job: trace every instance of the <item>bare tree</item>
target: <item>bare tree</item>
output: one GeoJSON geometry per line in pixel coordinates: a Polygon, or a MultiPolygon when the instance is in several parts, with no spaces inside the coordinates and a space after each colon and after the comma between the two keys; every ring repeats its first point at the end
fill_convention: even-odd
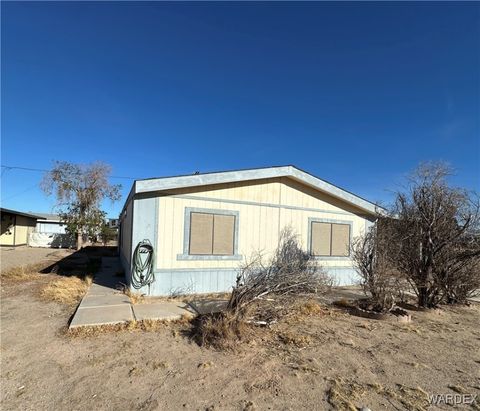
{"type": "Polygon", "coordinates": [[[451,169],[443,163],[428,163],[420,166],[411,177],[407,191],[397,193],[394,207],[392,213],[389,257],[396,269],[403,273],[417,294],[419,307],[433,307],[442,302],[458,298],[457,293],[470,294],[465,288],[479,287],[475,277],[475,266],[478,274],[478,261],[480,254],[478,226],[479,212],[479,204],[470,193],[465,190],[449,186],[447,179],[451,173],[451,169]]]}
{"type": "Polygon", "coordinates": [[[87,165],[75,164],[63,161],[57,161],[53,169],[45,174],[40,186],[47,195],[55,193],[57,200],[57,207],[61,210],[60,215],[70,233],[77,236],[77,250],[83,246],[83,236],[90,238],[98,235],[105,218],[105,214],[100,208],[101,202],[105,199],[116,201],[120,199],[120,185],[109,185],[108,178],[111,170],[110,166],[100,162],[87,165]]]}

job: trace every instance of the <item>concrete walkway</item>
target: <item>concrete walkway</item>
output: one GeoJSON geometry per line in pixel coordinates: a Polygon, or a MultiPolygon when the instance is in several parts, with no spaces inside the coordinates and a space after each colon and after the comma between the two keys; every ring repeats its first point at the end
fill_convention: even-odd
{"type": "MultiPolygon", "coordinates": [[[[96,275],[93,283],[82,300],[70,324],[70,328],[86,326],[94,326],[123,323],[136,320],[175,320],[180,319],[184,316],[194,316],[223,310],[227,304],[227,300],[202,300],[192,301],[188,304],[181,302],[168,301],[158,302],[147,302],[143,304],[131,304],[130,299],[121,290],[121,282],[124,278],[115,275],[122,270],[118,257],[103,257],[100,272],[96,275]]],[[[328,303],[341,298],[354,299],[363,297],[364,295],[360,287],[338,287],[331,293],[323,297],[324,302],[328,303]]],[[[480,297],[470,300],[480,303],[480,297]]]]}
{"type": "Polygon", "coordinates": [[[135,305],[131,304],[129,297],[119,290],[123,278],[115,275],[122,270],[118,257],[103,257],[100,271],[96,275],[92,285],[83,298],[70,324],[69,328],[124,323],[129,321],[150,319],[157,320],[174,320],[182,318],[182,316],[187,315],[193,316],[197,314],[193,308],[186,304],[181,302],[163,302],[140,304],[135,305]]]}

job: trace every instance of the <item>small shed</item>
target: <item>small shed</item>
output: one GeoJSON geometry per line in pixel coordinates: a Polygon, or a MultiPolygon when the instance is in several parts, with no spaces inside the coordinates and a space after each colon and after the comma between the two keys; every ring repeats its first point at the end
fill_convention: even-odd
{"type": "Polygon", "coordinates": [[[29,236],[35,229],[38,219],[43,219],[43,217],[37,215],[4,208],[0,208],[1,219],[1,223],[0,246],[8,246],[13,247],[27,245],[29,236]]]}
{"type": "Polygon", "coordinates": [[[371,202],[293,166],[274,167],[148,179],[135,181],[120,215],[120,229],[119,250],[127,281],[134,288],[146,295],[157,296],[181,293],[204,293],[229,291],[235,282],[239,266],[254,253],[260,251],[266,256],[271,255],[277,246],[282,229],[289,226],[296,232],[303,248],[314,256],[327,272],[334,277],[338,285],[355,284],[358,280],[351,256],[352,240],[366,231],[375,221],[379,207],[371,202]],[[142,244],[150,244],[153,251],[153,275],[150,281],[137,282],[132,277],[136,268],[141,265],[148,253],[148,246],[141,255],[134,250],[142,244]]]}

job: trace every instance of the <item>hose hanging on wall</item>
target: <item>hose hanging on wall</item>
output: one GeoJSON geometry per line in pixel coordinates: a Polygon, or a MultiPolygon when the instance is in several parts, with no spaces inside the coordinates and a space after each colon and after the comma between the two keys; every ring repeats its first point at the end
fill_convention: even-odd
{"type": "Polygon", "coordinates": [[[132,285],[135,289],[139,289],[144,286],[149,285],[154,281],[153,265],[154,257],[154,250],[151,242],[147,239],[144,240],[139,242],[135,249],[133,256],[132,279],[132,285]],[[145,253],[147,255],[142,258],[142,257],[145,253]]]}

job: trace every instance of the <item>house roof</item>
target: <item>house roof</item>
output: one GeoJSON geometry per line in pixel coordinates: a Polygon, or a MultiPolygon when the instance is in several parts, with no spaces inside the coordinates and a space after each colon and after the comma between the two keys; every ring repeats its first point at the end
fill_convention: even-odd
{"type": "Polygon", "coordinates": [[[37,215],[41,217],[47,221],[55,222],[59,222],[61,221],[61,217],[57,214],[47,213],[34,213],[37,215]]]}
{"type": "Polygon", "coordinates": [[[35,219],[45,219],[45,218],[39,215],[28,213],[18,211],[10,209],[2,208],[0,208],[0,212],[3,213],[13,214],[22,216],[35,219]]]}
{"type": "Polygon", "coordinates": [[[300,182],[315,189],[351,204],[369,213],[375,214],[383,209],[380,206],[348,191],[304,171],[292,165],[261,168],[206,173],[136,180],[132,189],[132,194],[144,193],[200,186],[258,180],[272,178],[287,177],[300,182]]]}

